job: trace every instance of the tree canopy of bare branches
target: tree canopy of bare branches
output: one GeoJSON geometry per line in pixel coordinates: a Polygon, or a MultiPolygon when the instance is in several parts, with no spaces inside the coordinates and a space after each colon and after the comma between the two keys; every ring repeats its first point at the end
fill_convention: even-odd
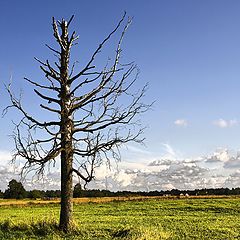
{"type": "Polygon", "coordinates": [[[70,53],[78,38],[75,32],[69,33],[69,26],[73,19],[73,15],[68,22],[63,19],[59,21],[52,19],[53,36],[57,43],[57,48],[46,45],[57,58],[57,62],[43,61],[36,58],[46,79],[45,84],[26,78],[25,79],[33,88],[35,93],[41,100],[40,108],[46,111],[48,120],[51,114],[55,115],[52,120],[43,121],[27,112],[23,106],[21,98],[17,98],[11,90],[11,84],[7,88],[12,103],[5,109],[14,108],[21,112],[23,117],[19,123],[15,124],[14,138],[16,149],[14,158],[19,157],[26,160],[23,169],[23,173],[33,170],[40,174],[44,172],[45,166],[61,159],[61,200],[60,229],[66,232],[70,230],[72,221],[72,179],[74,173],[86,184],[93,180],[95,169],[105,161],[109,163],[111,159],[120,159],[119,146],[132,141],[140,143],[144,141],[142,137],[143,129],[136,118],[136,116],[148,110],[150,105],[142,102],[147,86],[136,91],[136,81],[140,72],[134,62],[126,64],[121,63],[121,45],[125,34],[132,20],[125,13],[113,30],[98,46],[82,69],[78,69],[76,62],[71,63],[70,53]],[[113,58],[101,69],[95,66],[96,59],[112,36],[119,33],[119,36],[113,58]]]}

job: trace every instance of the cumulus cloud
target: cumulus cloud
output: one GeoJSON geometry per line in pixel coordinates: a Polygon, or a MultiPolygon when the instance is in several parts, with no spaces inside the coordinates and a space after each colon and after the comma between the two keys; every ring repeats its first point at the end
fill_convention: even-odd
{"type": "Polygon", "coordinates": [[[172,160],[166,159],[159,159],[161,160],[156,160],[152,162],[149,163],[148,166],[166,166],[166,167],[171,165],[172,164],[172,160]]]}
{"type": "Polygon", "coordinates": [[[217,149],[213,154],[206,157],[205,160],[206,163],[215,164],[222,164],[223,168],[228,169],[239,169],[240,167],[240,152],[235,152],[237,153],[232,152],[225,148],[226,149],[217,149]]]}
{"type": "Polygon", "coordinates": [[[183,119],[178,119],[174,121],[174,124],[178,126],[186,127],[188,124],[187,120],[183,119]]]}
{"type": "Polygon", "coordinates": [[[224,168],[237,169],[239,169],[240,167],[240,153],[238,152],[234,157],[234,155],[229,158],[228,161],[227,160],[224,164],[224,168]]]}
{"type": "Polygon", "coordinates": [[[233,187],[235,188],[240,186],[240,171],[239,169],[237,170],[228,176],[228,177],[225,182],[225,186],[228,187],[233,187]]]}
{"type": "Polygon", "coordinates": [[[0,189],[6,189],[7,186],[9,181],[13,179],[19,180],[20,178],[21,167],[15,166],[11,164],[6,164],[8,165],[0,165],[0,189]]]}
{"type": "MultiPolygon", "coordinates": [[[[192,189],[201,184],[204,188],[206,186],[202,184],[204,176],[207,171],[206,169],[197,165],[197,161],[182,160],[168,159],[160,159],[149,163],[150,164],[142,164],[138,166],[136,165],[126,164],[126,162],[122,162],[122,168],[120,165],[118,170],[114,169],[108,173],[105,177],[97,178],[96,177],[97,181],[91,183],[89,187],[95,187],[106,188],[115,191],[119,190],[142,191],[159,190],[163,189],[165,190],[174,188],[183,189],[192,189]]],[[[102,172],[101,168],[96,170],[98,176],[99,175],[99,171],[102,172]]]]}
{"type": "Polygon", "coordinates": [[[235,159],[234,158],[230,160],[226,163],[225,163],[224,167],[227,168],[234,168],[232,169],[240,168],[240,159],[239,158],[235,159]]]}
{"type": "MultiPolygon", "coordinates": [[[[175,189],[173,188],[182,189],[211,188],[230,187],[236,187],[240,180],[240,171],[238,170],[240,165],[240,154],[226,149],[219,149],[204,157],[200,157],[184,159],[176,159],[160,158],[150,162],[147,164],[140,164],[140,166],[123,163],[123,168],[119,167],[119,171],[115,170],[107,176],[104,180],[106,184],[101,184],[110,190],[129,190],[136,191],[140,190],[145,191],[175,189]]],[[[97,186],[100,186],[99,182],[97,186]]]]}
{"type": "MultiPolygon", "coordinates": [[[[113,191],[123,190],[138,191],[145,191],[175,189],[217,188],[222,187],[236,187],[240,185],[240,153],[228,150],[227,148],[219,149],[206,156],[201,157],[182,159],[177,157],[176,152],[169,144],[162,145],[169,154],[175,156],[169,159],[166,154],[153,160],[138,163],[137,159],[133,162],[123,161],[118,163],[114,163],[110,169],[107,165],[103,165],[96,169],[96,179],[87,186],[90,188],[107,189],[113,191]]],[[[40,181],[34,174],[25,180],[24,185],[27,189],[60,189],[60,168],[51,168],[40,181]]],[[[19,174],[21,169],[21,165],[17,166],[11,165],[0,165],[0,187],[2,190],[6,189],[8,182],[14,178],[19,180],[19,174]]],[[[74,184],[78,183],[79,179],[75,175],[74,180],[74,184]]]]}
{"type": "Polygon", "coordinates": [[[225,148],[226,149],[218,149],[214,152],[211,154],[209,154],[206,158],[206,162],[211,163],[222,162],[226,162],[230,160],[230,155],[229,150],[225,148]]]}
{"type": "Polygon", "coordinates": [[[1,151],[0,149],[0,164],[7,164],[11,161],[12,157],[10,152],[5,151],[1,151]]]}
{"type": "Polygon", "coordinates": [[[238,124],[238,121],[234,119],[232,120],[225,120],[221,118],[220,119],[213,121],[213,123],[214,125],[219,127],[221,128],[225,128],[235,126],[238,124]]]}

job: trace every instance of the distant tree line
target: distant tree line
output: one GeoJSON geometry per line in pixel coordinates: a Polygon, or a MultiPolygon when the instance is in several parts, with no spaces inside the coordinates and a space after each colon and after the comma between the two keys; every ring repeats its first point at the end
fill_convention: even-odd
{"type": "Polygon", "coordinates": [[[159,191],[139,191],[135,192],[129,191],[122,191],[112,192],[108,190],[81,190],[75,187],[78,185],[75,185],[73,194],[75,198],[80,197],[119,197],[124,196],[128,197],[131,196],[167,196],[165,195],[172,196],[176,196],[185,195],[194,196],[215,195],[240,195],[240,187],[238,188],[231,188],[233,189],[225,188],[218,188],[214,189],[214,188],[207,189],[207,188],[203,189],[189,190],[181,190],[175,189],[164,191],[163,190],[159,191]]]}
{"type": "MultiPolygon", "coordinates": [[[[78,182],[74,187],[73,196],[74,198],[89,197],[119,197],[142,196],[177,196],[184,195],[195,196],[200,195],[198,196],[211,195],[240,195],[240,187],[231,189],[227,188],[216,188],[188,190],[181,190],[175,189],[164,191],[163,190],[159,191],[148,191],[150,192],[142,191],[133,192],[131,191],[122,191],[112,192],[108,190],[90,189],[92,190],[84,190],[78,182]]],[[[9,183],[7,188],[3,193],[0,189],[0,198],[11,199],[21,199],[25,198],[34,199],[45,199],[60,198],[61,194],[61,190],[38,190],[36,189],[28,191],[23,187],[22,183],[12,179],[9,183]]]]}
{"type": "Polygon", "coordinates": [[[45,190],[47,191],[42,190],[38,190],[36,189],[28,191],[23,187],[22,183],[17,181],[14,179],[13,179],[9,182],[8,187],[3,193],[0,189],[0,198],[11,199],[19,199],[28,198],[32,199],[43,198],[59,198],[61,193],[61,191],[59,190],[45,190]]]}

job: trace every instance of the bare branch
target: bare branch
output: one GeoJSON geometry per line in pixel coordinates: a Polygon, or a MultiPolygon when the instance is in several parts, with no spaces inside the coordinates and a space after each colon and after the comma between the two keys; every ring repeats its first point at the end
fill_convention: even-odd
{"type": "Polygon", "coordinates": [[[61,53],[48,45],[49,44],[45,44],[45,46],[55,53],[60,55],[61,53]]]}
{"type": "Polygon", "coordinates": [[[54,17],[52,19],[52,25],[54,33],[54,36],[61,47],[62,49],[66,50],[65,47],[64,47],[60,36],[59,33],[58,29],[57,24],[54,17]]]}
{"type": "Polygon", "coordinates": [[[71,23],[74,17],[74,15],[72,15],[68,22],[67,26],[68,28],[71,23]]]}
{"type": "Polygon", "coordinates": [[[8,93],[9,94],[12,105],[7,106],[4,110],[3,112],[4,116],[7,112],[9,108],[15,108],[19,110],[24,116],[26,118],[33,123],[37,125],[42,127],[53,126],[59,126],[60,124],[60,122],[53,121],[47,122],[41,122],[36,119],[30,115],[22,108],[21,101],[15,98],[12,92],[11,91],[10,86],[11,88],[11,84],[7,85],[9,86],[5,86],[8,93]]]}
{"type": "Polygon", "coordinates": [[[37,86],[37,87],[45,89],[52,90],[59,92],[60,92],[60,89],[57,87],[48,86],[42,85],[29,79],[25,77],[24,78],[25,80],[33,85],[37,86]]]}
{"type": "Polygon", "coordinates": [[[88,70],[92,68],[91,65],[93,62],[96,56],[100,51],[105,44],[119,28],[124,20],[126,15],[126,12],[125,12],[122,18],[117,25],[113,31],[101,42],[96,50],[93,54],[90,60],[82,71],[81,71],[73,77],[70,80],[69,78],[69,83],[71,83],[77,79],[84,73],[88,70]]]}
{"type": "Polygon", "coordinates": [[[42,104],[39,105],[44,109],[49,110],[47,111],[54,112],[59,114],[62,112],[60,110],[54,109],[46,106],[42,104]]]}
{"type": "Polygon", "coordinates": [[[34,92],[40,97],[45,100],[47,100],[50,104],[52,102],[56,103],[60,105],[60,100],[46,96],[40,93],[38,90],[34,89],[34,92]]]}

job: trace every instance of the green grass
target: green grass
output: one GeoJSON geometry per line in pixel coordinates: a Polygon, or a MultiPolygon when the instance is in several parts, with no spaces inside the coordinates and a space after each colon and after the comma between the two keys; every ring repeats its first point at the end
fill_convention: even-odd
{"type": "Polygon", "coordinates": [[[0,239],[71,239],[92,240],[125,239],[134,240],[183,239],[215,239],[219,240],[234,239],[240,239],[240,199],[236,198],[231,199],[178,199],[173,200],[161,199],[152,199],[141,201],[124,201],[120,202],[116,201],[105,203],[87,203],[75,204],[74,211],[75,229],[71,234],[65,235],[61,233],[57,230],[57,224],[59,212],[59,204],[43,205],[9,206],[0,206],[0,239]]]}

